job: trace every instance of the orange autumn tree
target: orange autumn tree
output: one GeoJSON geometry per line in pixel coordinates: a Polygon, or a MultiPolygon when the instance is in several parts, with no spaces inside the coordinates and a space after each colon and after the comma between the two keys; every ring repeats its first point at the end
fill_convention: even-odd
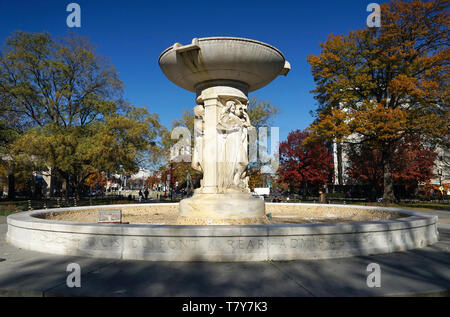
{"type": "Polygon", "coordinates": [[[438,144],[448,148],[449,116],[447,107],[449,99],[449,47],[448,28],[450,20],[448,14],[449,1],[443,0],[424,2],[415,0],[411,2],[395,1],[381,5],[381,26],[352,31],[347,35],[330,35],[326,42],[320,44],[321,52],[319,56],[313,55],[307,57],[317,86],[312,92],[319,103],[317,118],[310,128],[313,133],[311,139],[319,138],[342,144],[364,144],[379,152],[381,156],[383,173],[383,199],[387,202],[394,201],[392,166],[393,154],[396,150],[396,145],[406,138],[416,138],[429,147],[438,144]]]}
{"type": "Polygon", "coordinates": [[[260,169],[250,169],[248,172],[249,179],[248,184],[249,188],[252,190],[257,187],[261,187],[263,183],[263,174],[262,174],[260,169]]]}
{"type": "Polygon", "coordinates": [[[91,190],[94,189],[99,189],[104,190],[106,186],[107,182],[107,178],[104,172],[93,172],[86,178],[85,183],[91,190]]]}

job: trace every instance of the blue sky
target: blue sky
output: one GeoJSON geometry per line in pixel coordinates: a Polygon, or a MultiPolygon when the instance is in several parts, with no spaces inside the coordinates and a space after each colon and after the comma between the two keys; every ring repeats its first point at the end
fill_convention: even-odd
{"type": "Polygon", "coordinates": [[[162,51],[176,42],[188,45],[194,37],[222,36],[246,37],[271,44],[282,51],[292,68],[287,77],[280,76],[269,85],[249,95],[262,100],[268,100],[280,107],[281,111],[274,124],[280,127],[280,139],[284,140],[290,131],[307,127],[313,119],[309,112],[317,106],[310,91],[315,87],[306,56],[320,53],[319,42],[324,42],[330,33],[345,34],[354,29],[364,28],[368,13],[365,7],[374,0],[364,0],[261,1],[201,1],[87,0],[27,0],[0,0],[0,40],[3,45],[7,37],[15,30],[31,32],[47,32],[60,38],[71,32],[87,37],[98,47],[97,52],[109,58],[125,84],[125,98],[135,105],[148,108],[149,112],[159,113],[162,123],[167,126],[186,109],[194,107],[195,95],[176,86],[165,77],[158,66],[158,57],[162,51]],[[69,28],[66,24],[66,6],[73,1],[81,6],[81,28],[69,28]]]}

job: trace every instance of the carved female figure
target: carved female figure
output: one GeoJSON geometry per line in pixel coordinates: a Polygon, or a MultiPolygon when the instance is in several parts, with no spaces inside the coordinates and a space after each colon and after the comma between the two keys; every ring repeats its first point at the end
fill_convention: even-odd
{"type": "Polygon", "coordinates": [[[247,112],[247,105],[242,103],[238,100],[228,100],[225,104],[217,126],[219,134],[218,137],[218,154],[219,160],[218,185],[220,190],[224,192],[244,192],[247,188],[247,182],[246,171],[248,164],[248,129],[251,125],[247,112]]]}
{"type": "Polygon", "coordinates": [[[192,168],[200,172],[203,172],[202,162],[203,160],[202,154],[203,156],[204,124],[204,105],[197,105],[194,109],[194,147],[192,156],[192,160],[191,164],[192,168]]]}

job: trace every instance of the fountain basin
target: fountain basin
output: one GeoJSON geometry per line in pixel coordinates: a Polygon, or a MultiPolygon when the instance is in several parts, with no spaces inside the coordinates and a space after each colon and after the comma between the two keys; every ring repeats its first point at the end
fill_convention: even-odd
{"type": "Polygon", "coordinates": [[[268,203],[267,208],[312,208],[325,213],[330,210],[351,212],[356,210],[360,212],[383,211],[400,214],[399,218],[383,220],[367,221],[333,222],[302,224],[254,225],[179,225],[105,224],[74,222],[43,219],[48,213],[73,212],[80,212],[92,210],[121,208],[123,212],[130,208],[178,208],[178,204],[146,204],[64,208],[32,211],[10,215],[7,219],[8,227],[7,238],[8,242],[20,248],[47,253],[105,258],[156,261],[262,261],[271,260],[276,261],[306,259],[322,259],[396,252],[427,246],[438,241],[437,216],[427,216],[417,212],[403,209],[340,205],[298,204],[286,204],[268,203]]]}
{"type": "Polygon", "coordinates": [[[207,86],[209,81],[216,86],[220,80],[230,83],[240,83],[250,92],[263,87],[280,75],[286,75],[291,67],[281,52],[269,44],[249,39],[233,37],[210,37],[208,38],[194,38],[191,45],[183,45],[177,43],[163,51],[159,58],[160,67],[167,78],[180,87],[193,92],[197,92],[199,85],[207,86]]]}

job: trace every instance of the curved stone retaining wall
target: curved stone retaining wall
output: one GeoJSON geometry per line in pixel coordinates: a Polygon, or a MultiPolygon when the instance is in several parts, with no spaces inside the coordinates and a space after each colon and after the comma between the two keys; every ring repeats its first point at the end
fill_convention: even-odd
{"type": "MultiPolygon", "coordinates": [[[[435,243],[438,239],[437,216],[426,216],[416,212],[392,208],[376,208],[380,210],[397,212],[408,216],[391,220],[358,222],[273,225],[221,226],[186,226],[77,223],[42,219],[37,217],[45,213],[71,210],[100,209],[122,209],[145,206],[143,203],[138,205],[117,205],[39,210],[14,214],[7,217],[8,228],[7,237],[8,242],[20,248],[48,253],[106,258],[157,261],[248,261],[314,259],[334,258],[395,252],[418,248],[435,243]]],[[[298,208],[306,207],[375,209],[375,207],[338,205],[298,204],[298,208]]],[[[273,206],[282,206],[287,204],[269,204],[273,206]]],[[[168,204],[147,204],[153,206],[168,204]]]]}

